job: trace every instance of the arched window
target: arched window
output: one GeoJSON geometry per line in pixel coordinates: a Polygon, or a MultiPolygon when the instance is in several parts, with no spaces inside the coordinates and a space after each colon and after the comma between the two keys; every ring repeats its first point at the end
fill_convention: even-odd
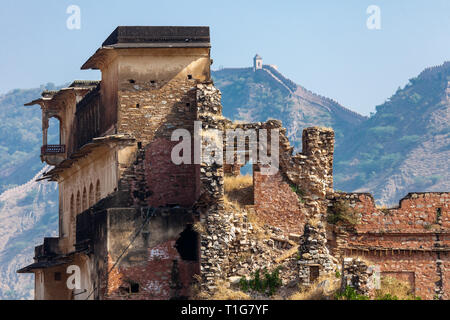
{"type": "Polygon", "coordinates": [[[76,216],[74,199],[74,195],[72,193],[70,203],[70,218],[69,222],[70,224],[69,228],[71,236],[72,235],[74,235],[76,231],[76,216]]]}
{"type": "Polygon", "coordinates": [[[96,187],[95,198],[95,202],[98,202],[99,201],[101,196],[101,191],[100,182],[101,181],[97,180],[96,187]]]}
{"type": "Polygon", "coordinates": [[[85,186],[83,190],[82,206],[82,210],[84,211],[88,208],[87,205],[87,192],[85,186]]]}
{"type": "Polygon", "coordinates": [[[47,136],[47,144],[50,145],[57,145],[62,144],[61,139],[62,141],[61,132],[61,124],[60,120],[56,117],[51,117],[49,120],[49,126],[47,136]]]}
{"type": "Polygon", "coordinates": [[[76,205],[76,209],[77,213],[80,213],[81,211],[81,200],[80,191],[78,191],[77,194],[76,205]]]}
{"type": "Polygon", "coordinates": [[[94,188],[92,183],[91,182],[89,189],[89,207],[90,207],[94,205],[95,201],[94,196],[95,198],[94,192],[94,188]]]}

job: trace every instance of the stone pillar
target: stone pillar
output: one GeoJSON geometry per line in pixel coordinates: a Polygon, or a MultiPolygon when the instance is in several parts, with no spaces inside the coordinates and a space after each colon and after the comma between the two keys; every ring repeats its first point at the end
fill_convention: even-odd
{"type": "Polygon", "coordinates": [[[47,139],[49,124],[49,122],[47,114],[44,111],[42,114],[42,121],[43,139],[43,146],[47,145],[48,137],[47,139]]]}
{"type": "Polygon", "coordinates": [[[365,262],[358,258],[344,258],[342,265],[341,291],[344,291],[347,286],[354,288],[357,294],[368,296],[372,293],[371,291],[373,288],[372,282],[373,282],[372,276],[374,275],[374,269],[370,268],[365,262]]]}
{"type": "Polygon", "coordinates": [[[299,274],[300,284],[307,286],[311,285],[314,277],[318,278],[331,273],[335,270],[336,267],[326,245],[327,242],[326,237],[326,232],[323,223],[319,220],[314,221],[310,221],[305,225],[303,234],[300,238],[299,253],[299,259],[298,263],[299,267],[299,274]],[[311,274],[315,272],[317,274],[311,274]]]}
{"type": "MultiPolygon", "coordinates": [[[[334,132],[331,128],[311,127],[303,130],[302,139],[302,154],[308,157],[306,163],[310,163],[309,168],[314,167],[321,171],[316,173],[318,174],[325,185],[326,192],[332,192],[333,186],[333,165],[334,143],[334,132]]],[[[311,170],[312,174],[316,170],[311,170]]]]}
{"type": "MultiPolygon", "coordinates": [[[[228,236],[231,227],[230,218],[226,215],[223,204],[224,190],[224,169],[222,164],[213,163],[207,164],[202,162],[200,168],[200,196],[197,206],[201,207],[202,212],[200,218],[205,230],[201,235],[201,256],[200,260],[201,270],[201,289],[208,292],[213,292],[215,288],[215,281],[224,277],[226,273],[228,250],[228,244],[230,240],[228,236]]],[[[221,96],[220,91],[211,84],[199,84],[197,87],[197,121],[201,121],[202,128],[201,133],[203,136],[208,137],[208,130],[213,129],[223,130],[222,117],[221,115],[222,109],[220,102],[221,96]]],[[[207,141],[212,144],[214,140],[207,141]]],[[[206,143],[203,139],[202,143],[206,143]]]]}

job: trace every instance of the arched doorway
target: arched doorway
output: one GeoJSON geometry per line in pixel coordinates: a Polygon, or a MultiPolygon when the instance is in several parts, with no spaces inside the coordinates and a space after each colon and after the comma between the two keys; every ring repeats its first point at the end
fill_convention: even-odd
{"type": "Polygon", "coordinates": [[[93,185],[91,182],[89,189],[89,207],[91,207],[95,204],[95,200],[94,189],[93,185]]]}

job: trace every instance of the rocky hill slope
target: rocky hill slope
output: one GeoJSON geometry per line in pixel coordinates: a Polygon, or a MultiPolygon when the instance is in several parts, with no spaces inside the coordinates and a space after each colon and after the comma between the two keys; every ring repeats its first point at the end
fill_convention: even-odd
{"type": "Polygon", "coordinates": [[[0,299],[32,299],[34,286],[33,275],[23,274],[16,274],[17,270],[33,262],[34,246],[41,244],[44,236],[56,236],[58,224],[58,192],[54,183],[34,181],[49,167],[44,167],[29,182],[5,191],[0,196],[0,299]]]}
{"type": "MultiPolygon", "coordinates": [[[[0,96],[0,162],[0,193],[10,188],[23,184],[33,177],[43,166],[39,158],[40,150],[42,143],[42,128],[41,111],[38,106],[29,107],[25,107],[24,104],[40,96],[42,90],[53,90],[58,88],[50,83],[39,88],[29,89],[16,89],[0,96]]],[[[53,129],[49,134],[49,139],[53,139],[58,133],[53,129]]]]}
{"type": "MultiPolygon", "coordinates": [[[[53,84],[48,84],[39,88],[29,89],[16,89],[0,97],[0,169],[0,299],[33,299],[33,275],[19,275],[15,271],[28,264],[33,262],[34,246],[41,244],[44,236],[56,235],[58,224],[58,192],[54,183],[36,182],[36,178],[46,169],[39,159],[40,147],[42,143],[41,114],[39,107],[26,107],[22,105],[38,97],[43,90],[57,89],[53,84]]],[[[57,132],[51,131],[50,138],[56,137],[57,132]]]]}
{"type": "Polygon", "coordinates": [[[272,66],[264,64],[263,69],[254,71],[250,68],[223,69],[212,73],[215,84],[222,92],[223,113],[227,117],[234,120],[253,121],[264,121],[268,119],[280,119],[288,130],[288,136],[291,142],[298,148],[301,144],[301,137],[303,128],[316,125],[332,127],[336,130],[336,143],[340,144],[345,136],[356,126],[362,123],[366,118],[342,106],[335,101],[315,94],[298,85],[286,78],[272,66]]]}
{"type": "Polygon", "coordinates": [[[393,204],[410,191],[450,191],[450,61],[442,65],[424,70],[419,76],[410,80],[404,88],[399,88],[396,93],[383,104],[376,107],[377,112],[369,119],[361,124],[352,134],[346,136],[342,144],[345,148],[338,149],[335,160],[335,176],[336,186],[345,190],[371,192],[381,202],[387,204],[393,204]]]}

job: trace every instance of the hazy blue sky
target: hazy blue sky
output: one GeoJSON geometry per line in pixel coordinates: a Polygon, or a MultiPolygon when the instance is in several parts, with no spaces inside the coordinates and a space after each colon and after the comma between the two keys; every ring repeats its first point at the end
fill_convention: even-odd
{"type": "Polygon", "coordinates": [[[275,64],[283,74],[310,90],[329,97],[358,112],[367,114],[395,92],[399,86],[403,86],[426,67],[440,64],[450,59],[450,0],[434,0],[422,1],[410,0],[276,1],[205,1],[165,1],[139,0],[118,1],[50,0],[44,1],[2,0],[0,11],[0,94],[15,88],[30,88],[49,82],[60,84],[76,79],[99,79],[99,73],[95,71],[81,71],[80,67],[118,25],[209,25],[211,29],[213,68],[250,66],[255,53],[259,53],[267,64],[275,64]],[[81,8],[81,30],[70,30],[66,27],[67,7],[73,4],[81,8]],[[377,5],[381,10],[381,30],[369,30],[365,24],[369,15],[365,12],[369,5],[377,5]]]}

